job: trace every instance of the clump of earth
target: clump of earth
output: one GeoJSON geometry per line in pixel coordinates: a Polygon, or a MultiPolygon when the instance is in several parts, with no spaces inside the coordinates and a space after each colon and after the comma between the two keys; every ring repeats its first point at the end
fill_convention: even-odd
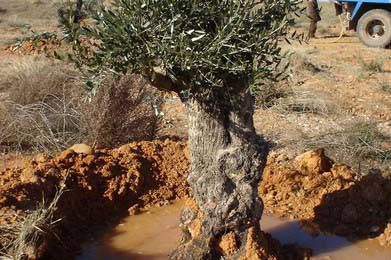
{"type": "MultiPolygon", "coordinates": [[[[54,235],[42,235],[39,245],[32,252],[26,253],[31,259],[55,255],[66,248],[68,253],[75,254],[84,240],[96,229],[128,214],[132,215],[151,207],[164,205],[176,200],[186,198],[191,202],[191,193],[186,182],[188,167],[188,150],[186,142],[167,140],[146,142],[131,143],[115,149],[94,149],[85,145],[75,146],[53,157],[46,154],[40,154],[23,165],[0,170],[0,227],[11,226],[29,214],[43,201],[50,203],[61,185],[65,184],[66,189],[57,204],[53,219],[61,219],[54,226],[54,235]]],[[[270,153],[259,187],[259,194],[265,205],[265,213],[301,220],[307,229],[314,233],[323,232],[333,233],[357,239],[377,236],[383,245],[391,244],[391,224],[387,223],[391,215],[391,208],[389,204],[391,197],[391,182],[389,178],[380,174],[373,174],[358,176],[346,165],[334,162],[326,156],[324,150],[320,149],[300,155],[292,161],[282,154],[270,153]]],[[[280,259],[287,255],[295,255],[294,259],[301,259],[309,255],[309,251],[292,245],[284,246],[267,234],[254,234],[248,241],[261,244],[264,251],[256,254],[262,254],[269,259],[280,259]]],[[[230,233],[221,238],[220,250],[229,254],[236,246],[230,233]]],[[[4,228],[0,228],[0,248],[8,247],[7,242],[15,239],[15,234],[4,228]]]]}
{"type": "Polygon", "coordinates": [[[40,39],[33,41],[34,40],[29,40],[21,42],[18,44],[14,44],[7,47],[6,50],[7,51],[11,53],[15,53],[21,55],[35,55],[54,56],[56,52],[60,50],[64,50],[69,49],[69,46],[64,45],[63,41],[59,39],[40,39]]]}
{"type": "Polygon", "coordinates": [[[293,162],[285,161],[283,155],[270,154],[267,165],[263,174],[263,179],[259,187],[259,195],[263,198],[266,211],[284,217],[302,220],[313,233],[322,232],[332,233],[357,239],[375,237],[385,232],[382,237],[388,237],[389,242],[389,220],[391,216],[391,208],[388,202],[391,198],[391,181],[390,176],[377,173],[359,176],[353,172],[349,166],[334,162],[326,156],[323,149],[305,153],[295,158],[293,162]]]}

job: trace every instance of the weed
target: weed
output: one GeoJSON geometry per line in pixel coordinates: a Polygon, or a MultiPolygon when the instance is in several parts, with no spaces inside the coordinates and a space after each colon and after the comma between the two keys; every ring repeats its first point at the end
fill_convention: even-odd
{"type": "Polygon", "coordinates": [[[124,76],[119,82],[110,79],[106,79],[98,90],[96,96],[92,98],[91,102],[82,105],[82,110],[81,119],[83,130],[88,138],[88,143],[95,143],[100,146],[106,147],[117,146],[133,141],[152,140],[156,132],[159,116],[156,112],[154,107],[159,106],[161,101],[161,97],[159,93],[147,85],[146,81],[139,77],[131,76],[124,76]]]}
{"type": "Polygon", "coordinates": [[[387,80],[382,81],[378,82],[378,85],[384,92],[391,93],[391,82],[387,80]]]}
{"type": "Polygon", "coordinates": [[[289,91],[280,83],[269,83],[271,84],[266,84],[260,88],[257,92],[255,96],[256,100],[256,106],[260,108],[267,109],[272,107],[276,105],[277,104],[279,99],[284,98],[288,95],[289,91]]]}
{"type": "Polygon", "coordinates": [[[52,201],[48,204],[44,200],[38,205],[36,209],[31,212],[26,216],[20,216],[14,213],[17,220],[12,224],[0,226],[0,244],[4,246],[0,252],[1,258],[10,259],[37,259],[42,257],[39,252],[38,248],[46,242],[44,241],[52,237],[56,237],[54,230],[55,225],[62,219],[54,219],[54,215],[58,203],[65,190],[65,181],[64,181],[55,195],[52,201]]]}
{"type": "Polygon", "coordinates": [[[292,91],[287,95],[277,100],[272,108],[278,112],[283,113],[289,112],[292,113],[299,113],[322,114],[329,114],[334,112],[336,105],[325,97],[319,94],[313,94],[309,92],[296,91],[292,91]]]}
{"type": "Polygon", "coordinates": [[[365,72],[374,73],[378,73],[383,71],[383,67],[384,63],[383,59],[377,58],[374,60],[367,61],[365,60],[360,56],[358,56],[358,61],[363,71],[364,70],[365,72]]]}

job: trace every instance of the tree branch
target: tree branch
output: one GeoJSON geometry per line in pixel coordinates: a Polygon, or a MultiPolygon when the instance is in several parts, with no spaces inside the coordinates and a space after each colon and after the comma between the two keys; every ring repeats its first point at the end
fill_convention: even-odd
{"type": "Polygon", "coordinates": [[[152,69],[145,69],[142,73],[143,76],[148,79],[149,82],[155,87],[160,90],[167,91],[171,91],[178,92],[178,88],[177,86],[170,78],[163,74],[155,71],[152,69]]]}

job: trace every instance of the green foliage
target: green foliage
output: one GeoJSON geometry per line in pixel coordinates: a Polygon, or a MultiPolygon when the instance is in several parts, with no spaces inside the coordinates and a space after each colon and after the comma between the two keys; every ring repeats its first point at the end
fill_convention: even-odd
{"type": "Polygon", "coordinates": [[[185,0],[115,0],[111,8],[103,7],[93,17],[93,22],[86,26],[70,29],[72,25],[68,23],[68,35],[73,36],[74,49],[76,53],[76,62],[89,76],[88,88],[92,91],[106,75],[119,75],[129,73],[142,74],[153,82],[157,75],[162,75],[172,83],[174,91],[186,95],[199,94],[203,97],[215,93],[224,98],[234,95],[238,82],[248,88],[252,93],[267,80],[275,80],[283,73],[276,69],[282,59],[281,50],[278,43],[282,36],[287,36],[288,21],[287,14],[291,11],[295,11],[297,7],[288,0],[245,1],[241,0],[185,0]]]}
{"type": "Polygon", "coordinates": [[[386,92],[391,93],[391,82],[385,81],[381,82],[380,81],[380,86],[383,91],[386,92]]]}

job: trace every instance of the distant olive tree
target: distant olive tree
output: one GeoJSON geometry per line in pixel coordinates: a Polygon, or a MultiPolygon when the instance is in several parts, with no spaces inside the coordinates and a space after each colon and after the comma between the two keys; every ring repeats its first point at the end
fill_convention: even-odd
{"type": "Polygon", "coordinates": [[[60,25],[68,24],[69,22],[74,23],[78,23],[82,20],[90,16],[89,14],[102,5],[104,0],[65,0],[57,11],[57,15],[60,25]]]}
{"type": "Polygon", "coordinates": [[[186,208],[182,214],[183,238],[180,246],[170,257],[178,259],[218,259],[222,257],[237,259],[246,255],[246,244],[249,232],[260,231],[259,223],[264,206],[256,191],[263,169],[265,147],[258,141],[253,123],[254,101],[253,93],[262,89],[263,83],[280,78],[277,68],[283,57],[278,41],[287,35],[289,12],[296,10],[296,5],[287,0],[114,0],[111,6],[104,7],[94,15],[92,21],[72,31],[77,66],[88,76],[87,87],[93,93],[106,76],[119,77],[129,72],[144,76],[157,89],[177,92],[187,108],[189,120],[190,169],[188,179],[198,210],[186,208]],[[232,234],[238,250],[228,254],[216,249],[219,239],[228,232],[232,234]],[[194,222],[199,217],[201,232],[194,231],[194,222]]]}

